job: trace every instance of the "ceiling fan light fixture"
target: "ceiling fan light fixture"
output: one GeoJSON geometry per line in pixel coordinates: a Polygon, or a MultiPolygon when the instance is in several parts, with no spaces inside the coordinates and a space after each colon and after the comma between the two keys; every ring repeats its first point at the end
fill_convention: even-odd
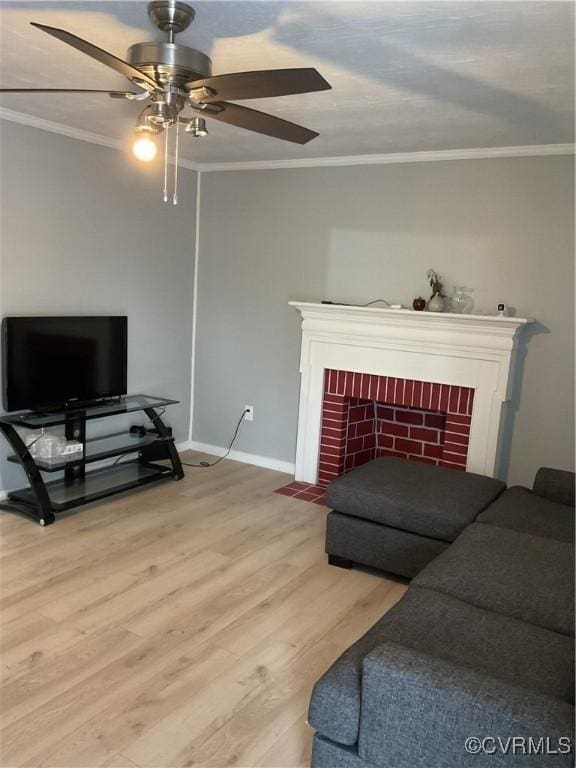
{"type": "Polygon", "coordinates": [[[66,30],[31,21],[32,26],[107,67],[130,81],[133,87],[130,91],[114,91],[98,89],[60,88],[0,88],[0,94],[9,93],[31,94],[38,93],[103,93],[112,98],[149,102],[137,118],[131,150],[138,160],[149,163],[157,157],[156,137],[164,132],[164,201],[168,200],[167,188],[169,165],[173,163],[174,173],[173,203],[177,204],[177,191],[180,133],[183,125],[188,135],[197,138],[208,135],[204,117],[180,117],[186,105],[195,113],[258,134],[302,145],[317,137],[319,133],[269,114],[234,103],[241,100],[270,98],[322,91],[331,87],[314,67],[271,69],[212,75],[212,60],[203,52],[176,42],[175,35],[187,29],[195,16],[195,10],[183,0],[152,0],[147,4],[150,21],[169,36],[165,41],[149,41],[131,44],[125,60],[66,30]],[[169,153],[169,134],[174,137],[174,151],[169,153]]]}
{"type": "Polygon", "coordinates": [[[139,160],[145,162],[150,162],[154,160],[157,154],[157,148],[156,144],[151,137],[149,131],[140,129],[136,129],[135,134],[135,138],[132,147],[133,155],[139,160]]]}
{"type": "Polygon", "coordinates": [[[186,127],[186,133],[190,134],[193,137],[197,138],[207,136],[208,132],[206,127],[206,123],[204,118],[194,117],[186,127]]]}

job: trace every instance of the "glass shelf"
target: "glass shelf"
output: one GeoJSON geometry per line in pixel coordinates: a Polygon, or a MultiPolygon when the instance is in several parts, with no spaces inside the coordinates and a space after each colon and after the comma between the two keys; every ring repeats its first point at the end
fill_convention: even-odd
{"type": "Polygon", "coordinates": [[[130,395],[112,400],[64,410],[40,412],[28,412],[14,414],[0,415],[0,421],[11,425],[35,429],[65,424],[67,420],[75,416],[84,418],[88,420],[138,411],[150,408],[163,408],[173,404],[177,404],[179,401],[139,394],[137,395],[130,395]]]}
{"type": "MultiPolygon", "coordinates": [[[[156,481],[162,478],[172,476],[172,467],[150,464],[143,464],[137,461],[131,461],[112,467],[108,467],[87,473],[85,477],[68,484],[63,480],[45,484],[54,511],[64,511],[111,495],[156,481]]],[[[23,489],[9,493],[9,498],[27,504],[35,505],[35,497],[31,489],[23,489]]]]}
{"type": "MultiPolygon", "coordinates": [[[[85,455],[67,457],[63,457],[50,461],[35,456],[34,461],[36,466],[43,471],[50,472],[62,471],[66,466],[83,463],[89,463],[138,451],[154,443],[162,443],[173,442],[174,437],[162,438],[155,433],[151,433],[143,437],[126,432],[122,432],[107,435],[94,437],[87,440],[85,455]]],[[[15,455],[10,455],[7,460],[14,463],[20,462],[15,455]]]]}

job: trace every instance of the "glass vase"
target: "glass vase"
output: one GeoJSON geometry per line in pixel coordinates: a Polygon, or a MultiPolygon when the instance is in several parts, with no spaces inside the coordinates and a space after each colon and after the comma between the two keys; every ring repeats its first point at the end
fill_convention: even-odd
{"type": "Polygon", "coordinates": [[[454,295],[452,299],[452,311],[461,314],[470,314],[474,306],[474,301],[471,295],[472,290],[464,286],[456,287],[454,295]]]}

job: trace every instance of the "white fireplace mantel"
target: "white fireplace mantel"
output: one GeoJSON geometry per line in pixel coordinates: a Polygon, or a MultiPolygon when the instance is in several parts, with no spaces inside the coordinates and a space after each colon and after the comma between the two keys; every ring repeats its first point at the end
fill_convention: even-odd
{"type": "Polygon", "coordinates": [[[492,476],[496,474],[500,457],[500,440],[503,406],[509,400],[516,348],[521,329],[532,321],[525,318],[459,314],[326,304],[291,301],[291,305],[302,314],[301,381],[295,479],[312,483],[317,482],[324,379],[325,368],[470,387],[475,390],[467,469],[492,476]]]}

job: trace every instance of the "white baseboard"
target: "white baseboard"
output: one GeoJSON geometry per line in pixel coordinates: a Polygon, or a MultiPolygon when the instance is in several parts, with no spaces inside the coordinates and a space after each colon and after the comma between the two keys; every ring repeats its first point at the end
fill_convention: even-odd
{"type": "MultiPolygon", "coordinates": [[[[231,460],[252,465],[282,472],[293,475],[295,470],[295,464],[268,457],[232,450],[227,458],[231,460]]],[[[192,450],[216,456],[223,456],[226,452],[226,448],[192,440],[185,443],[179,443],[177,447],[179,451],[192,450]]]]}

